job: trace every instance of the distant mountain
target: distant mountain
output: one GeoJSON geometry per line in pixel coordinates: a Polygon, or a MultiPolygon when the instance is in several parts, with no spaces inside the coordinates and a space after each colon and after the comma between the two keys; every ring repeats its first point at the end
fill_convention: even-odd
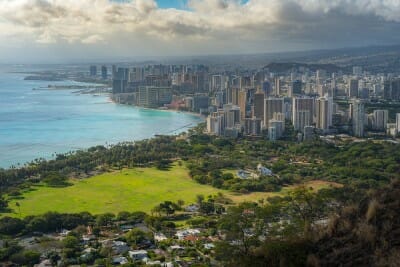
{"type": "Polygon", "coordinates": [[[341,71],[345,71],[343,72],[349,71],[349,68],[341,67],[337,66],[333,64],[318,64],[296,63],[282,63],[274,62],[265,66],[264,69],[268,69],[270,72],[281,73],[285,73],[290,71],[293,69],[297,69],[302,67],[307,68],[313,71],[320,70],[324,70],[330,73],[341,71]]]}

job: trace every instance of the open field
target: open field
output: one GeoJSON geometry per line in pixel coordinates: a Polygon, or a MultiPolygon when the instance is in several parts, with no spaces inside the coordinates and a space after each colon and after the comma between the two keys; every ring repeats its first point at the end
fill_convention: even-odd
{"type": "MultiPolygon", "coordinates": [[[[205,196],[212,195],[221,192],[236,202],[253,201],[275,195],[284,194],[289,188],[285,189],[278,193],[255,193],[243,195],[236,194],[225,190],[220,190],[207,185],[201,185],[190,179],[186,167],[176,165],[167,171],[163,171],[152,168],[138,168],[112,172],[103,174],[82,180],[72,180],[72,186],[61,188],[54,188],[41,185],[33,187],[33,190],[29,191],[23,193],[23,199],[15,200],[10,200],[10,206],[16,213],[8,215],[19,216],[36,215],[50,211],[54,211],[66,213],[73,213],[87,211],[94,214],[98,214],[108,212],[117,213],[121,211],[140,211],[149,212],[155,206],[161,202],[167,200],[176,201],[180,199],[184,200],[186,204],[192,203],[196,200],[196,195],[201,194],[205,196]],[[20,205],[20,214],[16,204],[17,200],[20,205]]],[[[320,187],[326,186],[326,182],[319,182],[314,185],[320,187]]]]}
{"type": "MultiPolygon", "coordinates": [[[[237,203],[249,201],[252,202],[262,199],[265,199],[269,197],[281,196],[286,194],[295,188],[299,186],[297,185],[292,185],[294,186],[290,186],[284,187],[281,191],[277,192],[254,192],[250,194],[238,194],[230,192],[227,194],[230,199],[237,203]]],[[[315,191],[317,191],[324,188],[328,188],[332,187],[337,188],[341,187],[344,185],[338,183],[330,182],[319,180],[313,180],[315,181],[310,181],[303,184],[307,187],[311,188],[315,191]]]]}

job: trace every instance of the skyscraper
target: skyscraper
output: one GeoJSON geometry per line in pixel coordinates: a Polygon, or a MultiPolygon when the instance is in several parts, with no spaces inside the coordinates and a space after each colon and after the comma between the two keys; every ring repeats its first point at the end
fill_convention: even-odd
{"type": "Polygon", "coordinates": [[[268,136],[269,140],[274,141],[282,137],[282,136],[284,132],[284,121],[272,119],[271,121],[270,119],[268,130],[268,136]]]}
{"type": "Polygon", "coordinates": [[[348,90],[348,94],[349,98],[357,98],[358,96],[358,91],[359,83],[358,79],[350,79],[349,81],[348,90]]]}
{"type": "Polygon", "coordinates": [[[264,118],[264,99],[265,97],[264,92],[260,91],[257,91],[254,95],[254,112],[253,116],[262,120],[263,122],[264,118]]]}
{"type": "Polygon", "coordinates": [[[400,133],[400,113],[397,113],[396,116],[396,122],[397,132],[400,133]]]}
{"type": "Polygon", "coordinates": [[[274,83],[274,94],[275,96],[279,96],[281,94],[280,91],[280,78],[278,77],[276,77],[274,83]]]}
{"type": "Polygon", "coordinates": [[[332,126],[333,103],[332,99],[327,97],[321,97],[316,100],[316,128],[326,131],[332,126]]]}
{"type": "Polygon", "coordinates": [[[352,121],[353,131],[353,135],[357,137],[363,137],[364,135],[364,119],[365,115],[364,104],[361,100],[354,100],[351,105],[352,105],[352,121]]]}
{"type": "Polygon", "coordinates": [[[394,80],[389,80],[385,81],[384,86],[384,99],[387,100],[400,100],[400,79],[392,79],[394,80]]]}
{"type": "Polygon", "coordinates": [[[386,125],[388,122],[388,110],[374,110],[373,115],[373,128],[376,130],[385,130],[386,126],[386,125]]]}
{"type": "Polygon", "coordinates": [[[106,80],[108,78],[108,74],[107,67],[103,65],[101,68],[101,71],[102,79],[106,80]]]}
{"type": "Polygon", "coordinates": [[[128,77],[129,69],[125,68],[118,68],[113,74],[113,85],[112,83],[113,90],[113,94],[126,93],[127,86],[128,82],[128,77]]]}
{"type": "Polygon", "coordinates": [[[239,96],[238,105],[240,109],[241,116],[241,121],[244,121],[245,117],[246,118],[247,94],[247,90],[242,90],[239,92],[239,96]]]}
{"type": "Polygon", "coordinates": [[[97,66],[93,65],[91,66],[90,67],[90,76],[96,76],[97,74],[97,66]]]}
{"type": "Polygon", "coordinates": [[[268,97],[270,98],[265,99],[264,112],[264,127],[266,128],[270,127],[270,121],[273,119],[279,119],[284,121],[284,111],[285,113],[284,106],[284,99],[282,98],[274,98],[268,97]]]}
{"type": "Polygon", "coordinates": [[[135,67],[131,69],[129,73],[129,82],[139,82],[144,80],[145,79],[144,74],[144,69],[140,67],[135,67]]]}
{"type": "Polygon", "coordinates": [[[268,97],[272,95],[273,93],[272,87],[270,82],[267,80],[265,80],[262,84],[262,90],[265,96],[268,97]]]}
{"type": "Polygon", "coordinates": [[[227,100],[227,104],[229,104],[238,105],[239,101],[239,93],[240,91],[238,87],[229,87],[226,89],[227,95],[226,93],[227,100]]]}
{"type": "Polygon", "coordinates": [[[302,93],[302,82],[299,80],[295,80],[294,82],[293,80],[291,87],[288,89],[290,90],[289,93],[289,97],[292,97],[297,95],[301,95],[302,93]]]}
{"type": "Polygon", "coordinates": [[[245,135],[257,136],[261,135],[261,126],[262,120],[259,118],[255,118],[255,117],[253,118],[246,118],[245,121],[244,126],[245,124],[244,131],[245,135]]]}
{"type": "Polygon", "coordinates": [[[224,75],[212,75],[211,77],[210,86],[210,90],[211,92],[220,91],[225,89],[225,81],[226,79],[224,75]]]}
{"type": "Polygon", "coordinates": [[[305,126],[309,126],[312,125],[313,121],[314,113],[314,98],[310,98],[306,97],[308,98],[293,98],[292,111],[292,118],[294,129],[298,131],[303,132],[305,126]]]}

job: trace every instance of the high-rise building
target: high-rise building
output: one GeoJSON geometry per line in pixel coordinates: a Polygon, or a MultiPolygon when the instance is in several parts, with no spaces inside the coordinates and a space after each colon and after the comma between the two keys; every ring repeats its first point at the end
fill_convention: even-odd
{"type": "Polygon", "coordinates": [[[254,112],[253,116],[257,118],[260,118],[263,122],[264,118],[264,99],[265,97],[264,92],[260,91],[257,91],[254,95],[254,112]]]}
{"type": "Polygon", "coordinates": [[[384,86],[384,99],[387,100],[400,100],[400,79],[391,79],[393,80],[389,80],[385,81],[384,86]]]}
{"type": "Polygon", "coordinates": [[[397,113],[396,116],[396,122],[397,132],[400,133],[400,113],[397,113]]]}
{"type": "Polygon", "coordinates": [[[265,96],[267,97],[272,96],[273,92],[272,86],[270,82],[267,80],[265,80],[262,84],[262,90],[265,96]]]}
{"type": "Polygon", "coordinates": [[[241,121],[244,121],[245,117],[246,119],[247,103],[247,90],[242,90],[239,92],[239,96],[238,105],[240,109],[241,117],[241,121]]]}
{"type": "Polygon", "coordinates": [[[302,132],[304,131],[304,126],[309,126],[313,124],[314,112],[314,98],[311,98],[306,97],[302,98],[293,98],[292,111],[292,119],[293,125],[295,130],[302,132]]]}
{"type": "Polygon", "coordinates": [[[240,89],[237,87],[228,87],[226,90],[226,100],[227,104],[229,104],[238,105],[239,101],[239,95],[240,89]]]}
{"type": "Polygon", "coordinates": [[[274,95],[276,96],[280,96],[281,94],[280,89],[281,85],[280,82],[280,78],[278,77],[276,77],[274,81],[274,95]]]}
{"type": "Polygon", "coordinates": [[[358,97],[359,83],[358,79],[351,79],[349,80],[348,91],[348,97],[351,98],[356,98],[358,97]]]}
{"type": "Polygon", "coordinates": [[[97,76],[97,66],[93,65],[91,66],[90,67],[90,76],[97,76]]]}
{"type": "Polygon", "coordinates": [[[253,80],[251,76],[242,76],[240,79],[240,88],[243,89],[247,89],[254,86],[253,80]]]}
{"type": "Polygon", "coordinates": [[[145,80],[144,71],[144,69],[140,67],[135,67],[131,69],[129,73],[129,82],[139,82],[145,80]]]}
{"type": "Polygon", "coordinates": [[[150,107],[157,107],[162,106],[162,105],[171,103],[172,99],[172,91],[170,87],[165,87],[143,86],[139,86],[138,95],[138,104],[139,106],[150,107]]]}
{"type": "Polygon", "coordinates": [[[201,112],[199,111],[204,110],[208,108],[209,106],[210,98],[206,95],[195,95],[194,97],[193,95],[193,100],[192,111],[197,112],[201,112]]]}
{"type": "Polygon", "coordinates": [[[211,92],[224,90],[225,88],[226,77],[223,75],[212,75],[211,77],[210,86],[210,90],[211,92]]]}
{"type": "Polygon", "coordinates": [[[224,116],[224,128],[233,128],[237,125],[240,124],[240,114],[241,112],[239,107],[235,105],[229,104],[225,105],[224,105],[222,110],[218,110],[218,112],[222,113],[224,116]]]}
{"type": "Polygon", "coordinates": [[[291,87],[288,89],[290,90],[289,93],[289,97],[297,96],[302,94],[302,82],[299,80],[295,80],[294,82],[293,80],[291,87]]]}
{"type": "Polygon", "coordinates": [[[378,130],[384,130],[386,129],[386,125],[388,122],[388,110],[374,110],[373,115],[373,129],[378,130]]]}
{"type": "Polygon", "coordinates": [[[270,120],[274,119],[278,119],[279,116],[282,119],[283,116],[283,122],[284,120],[284,111],[285,113],[284,107],[285,109],[284,103],[284,99],[282,98],[272,98],[270,97],[265,99],[264,110],[264,127],[268,129],[269,126],[270,128],[270,120]]]}
{"type": "Polygon", "coordinates": [[[112,65],[112,76],[113,78],[116,72],[117,72],[117,68],[116,65],[112,65]]]}
{"type": "Polygon", "coordinates": [[[386,128],[386,134],[392,136],[392,137],[396,137],[398,133],[397,128],[397,124],[395,123],[387,123],[386,128]]]}
{"type": "Polygon", "coordinates": [[[352,105],[352,121],[353,131],[353,135],[357,137],[363,137],[364,135],[364,122],[365,114],[364,103],[360,100],[354,100],[351,105],[352,105]]]}
{"type": "Polygon", "coordinates": [[[113,72],[113,85],[112,83],[113,94],[125,93],[127,92],[127,88],[128,80],[129,69],[125,68],[119,68],[113,72]]]}
{"type": "Polygon", "coordinates": [[[238,129],[240,125],[240,109],[238,106],[230,104],[225,104],[222,109],[218,109],[218,111],[213,113],[208,116],[207,121],[207,129],[208,133],[218,135],[227,135],[231,136],[238,132],[238,129]]]}
{"type": "Polygon", "coordinates": [[[218,136],[223,135],[224,126],[223,123],[224,119],[224,115],[217,112],[214,112],[207,117],[207,132],[210,134],[214,134],[218,136]]]}
{"type": "Polygon", "coordinates": [[[270,119],[268,130],[268,136],[269,140],[274,141],[282,137],[284,130],[284,121],[272,119],[271,121],[270,119]]]}
{"type": "Polygon", "coordinates": [[[361,99],[368,99],[369,97],[369,88],[364,88],[366,87],[362,88],[361,88],[359,96],[361,99]]]}
{"type": "Polygon", "coordinates": [[[332,98],[326,97],[321,97],[316,100],[316,106],[315,104],[316,112],[316,128],[326,131],[332,126],[332,125],[333,103],[332,98]]]}
{"type": "Polygon", "coordinates": [[[261,126],[262,120],[259,118],[255,118],[246,118],[245,121],[244,134],[247,135],[256,136],[260,136],[261,134],[261,126]]]}
{"type": "Polygon", "coordinates": [[[102,79],[106,80],[108,78],[108,74],[107,67],[103,65],[101,68],[101,71],[102,79]]]}

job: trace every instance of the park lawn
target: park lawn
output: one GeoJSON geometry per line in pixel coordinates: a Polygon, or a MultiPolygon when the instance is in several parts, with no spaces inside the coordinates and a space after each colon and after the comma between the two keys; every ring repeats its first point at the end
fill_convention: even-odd
{"type": "MultiPolygon", "coordinates": [[[[75,213],[87,211],[93,214],[99,214],[108,212],[115,213],[122,211],[141,211],[149,213],[157,204],[167,200],[173,201],[184,200],[186,204],[194,203],[197,195],[201,194],[205,196],[214,195],[220,192],[237,203],[247,201],[255,201],[273,196],[286,194],[291,187],[284,188],[279,192],[256,192],[248,194],[239,194],[214,188],[208,185],[199,184],[190,178],[186,167],[175,164],[169,169],[165,171],[154,168],[141,168],[127,169],[106,173],[82,180],[78,179],[71,180],[72,185],[64,188],[58,188],[48,187],[43,185],[33,186],[33,189],[23,193],[22,198],[17,200],[11,199],[9,205],[15,212],[11,214],[1,214],[5,216],[11,216],[22,217],[41,214],[51,211],[63,213],[75,213]],[[19,209],[16,205],[17,201],[20,205],[19,209]]],[[[319,181],[318,183],[310,182],[316,189],[326,187],[328,182],[319,181]]]]}
{"type": "Polygon", "coordinates": [[[180,199],[184,200],[186,204],[194,202],[197,194],[201,194],[205,196],[214,195],[220,192],[226,193],[227,191],[219,190],[210,186],[205,185],[201,185],[191,179],[186,168],[175,164],[170,170],[164,171],[158,170],[154,168],[143,168],[127,169],[103,174],[82,180],[72,180],[72,186],[61,188],[55,188],[43,186],[35,186],[33,190],[23,193],[23,199],[11,200],[10,207],[15,211],[14,216],[22,216],[42,214],[49,211],[55,211],[65,213],[74,213],[86,211],[95,214],[99,214],[108,212],[117,213],[121,211],[139,211],[150,212],[153,207],[162,202],[167,200],[176,201],[180,199]],[[20,205],[20,215],[19,210],[16,206],[16,200],[20,205]]]}

